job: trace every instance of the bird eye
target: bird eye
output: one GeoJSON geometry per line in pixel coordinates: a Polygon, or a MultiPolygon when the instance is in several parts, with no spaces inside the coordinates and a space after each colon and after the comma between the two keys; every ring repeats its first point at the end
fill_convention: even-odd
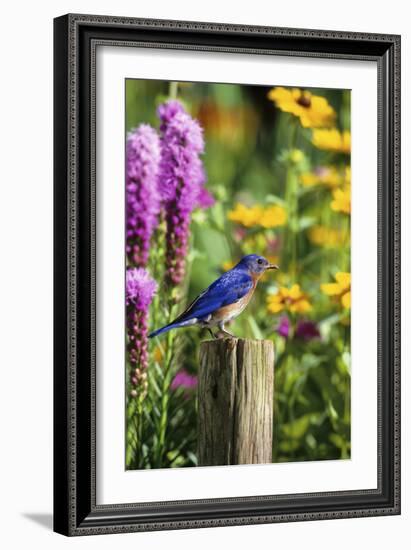
{"type": "Polygon", "coordinates": [[[257,263],[261,265],[263,262],[263,261],[261,258],[257,260],[257,263]]]}

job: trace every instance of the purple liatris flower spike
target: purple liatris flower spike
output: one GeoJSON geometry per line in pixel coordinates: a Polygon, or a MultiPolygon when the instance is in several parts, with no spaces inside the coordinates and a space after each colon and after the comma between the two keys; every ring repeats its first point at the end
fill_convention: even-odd
{"type": "Polygon", "coordinates": [[[306,320],[299,320],[296,327],[295,334],[296,337],[301,339],[307,341],[320,337],[320,332],[316,323],[312,321],[306,320]]]}
{"type": "Polygon", "coordinates": [[[128,338],[128,344],[127,348],[129,361],[131,365],[130,378],[130,382],[132,387],[130,395],[135,398],[139,393],[143,397],[147,390],[148,343],[148,313],[150,304],[157,289],[157,283],[144,268],[129,268],[126,272],[126,319],[128,338]]]}
{"type": "Polygon", "coordinates": [[[179,101],[175,100],[169,100],[159,106],[157,112],[161,122],[160,128],[161,132],[165,132],[167,128],[168,123],[173,119],[176,114],[186,113],[185,109],[179,101]]]}
{"type": "Polygon", "coordinates": [[[129,262],[131,266],[146,267],[148,260],[151,236],[158,222],[158,216],[160,209],[160,197],[158,189],[158,175],[160,156],[160,140],[155,130],[149,125],[141,124],[138,128],[130,132],[127,137],[126,154],[126,249],[129,262]]]}
{"type": "Polygon", "coordinates": [[[212,198],[204,195],[205,174],[200,156],[204,150],[203,132],[198,122],[189,115],[178,101],[171,100],[159,106],[158,113],[161,122],[160,129],[162,133],[161,142],[161,154],[159,180],[159,189],[165,208],[167,228],[166,245],[166,279],[169,284],[176,285],[181,283],[185,274],[185,259],[187,255],[189,228],[192,210],[201,204],[210,203],[212,198]]]}

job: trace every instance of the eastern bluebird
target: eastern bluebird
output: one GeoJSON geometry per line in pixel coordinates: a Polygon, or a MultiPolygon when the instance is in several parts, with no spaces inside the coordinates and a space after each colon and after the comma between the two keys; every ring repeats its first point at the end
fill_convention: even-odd
{"type": "Polygon", "coordinates": [[[222,334],[232,337],[234,336],[223,328],[225,324],[239,315],[248,304],[260,278],[266,270],[278,269],[278,265],[270,264],[268,260],[255,254],[244,256],[238,264],[218,278],[191,303],[185,311],[169,324],[149,334],[150,339],[172,329],[196,325],[202,328],[207,328],[214,337],[211,327],[218,326],[222,334]]]}

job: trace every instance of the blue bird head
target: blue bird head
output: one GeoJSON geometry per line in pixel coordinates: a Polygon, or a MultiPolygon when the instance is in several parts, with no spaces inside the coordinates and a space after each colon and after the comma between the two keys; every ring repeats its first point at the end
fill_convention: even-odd
{"type": "Polygon", "coordinates": [[[280,269],[277,265],[271,263],[265,258],[256,254],[251,254],[243,257],[236,267],[241,267],[247,270],[251,274],[260,275],[267,270],[274,269],[280,269]]]}

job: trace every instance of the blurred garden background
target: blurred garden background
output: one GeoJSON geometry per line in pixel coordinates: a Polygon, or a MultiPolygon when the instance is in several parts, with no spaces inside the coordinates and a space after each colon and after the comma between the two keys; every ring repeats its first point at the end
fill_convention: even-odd
{"type": "Polygon", "coordinates": [[[272,339],[276,349],[273,462],[283,462],[350,458],[350,92],[346,90],[284,88],[274,83],[271,87],[219,84],[126,80],[127,183],[126,196],[134,225],[128,227],[127,318],[127,362],[126,465],[127,469],[197,466],[197,375],[199,342],[210,335],[193,327],[148,340],[147,333],[169,321],[214,280],[247,254],[258,253],[280,266],[280,271],[264,275],[248,308],[227,328],[238,337],[272,339]],[[180,127],[170,128],[173,115],[170,101],[179,101],[189,133],[176,144],[182,151],[194,135],[187,157],[202,194],[184,214],[170,215],[171,199],[160,185],[160,205],[152,210],[146,205],[147,216],[153,216],[146,245],[136,227],[134,193],[151,168],[153,181],[164,173],[170,177],[170,154],[177,154],[168,144],[180,127]],[[140,173],[134,166],[134,162],[159,163],[159,174],[150,164],[140,173]],[[170,226],[180,227],[182,218],[188,228],[187,239],[170,226]],[[146,294],[140,290],[139,276],[151,282],[146,294]],[[173,250],[182,257],[173,260],[173,250]]]}

